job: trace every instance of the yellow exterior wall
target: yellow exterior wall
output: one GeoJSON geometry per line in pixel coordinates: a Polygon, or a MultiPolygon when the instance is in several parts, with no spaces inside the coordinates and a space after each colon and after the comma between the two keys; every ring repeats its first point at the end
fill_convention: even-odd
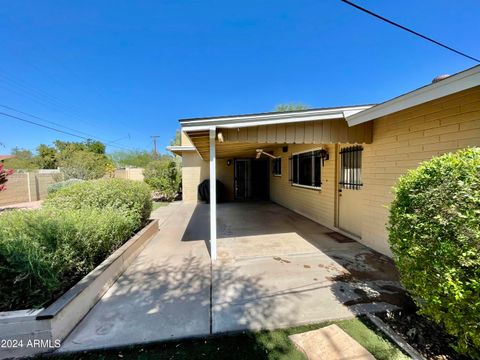
{"type": "MultiPolygon", "coordinates": [[[[198,185],[206,179],[209,179],[209,162],[201,159],[197,152],[190,151],[188,152],[184,152],[182,158],[182,191],[183,201],[188,202],[198,202],[198,185]]],[[[233,187],[234,167],[233,163],[229,166],[227,166],[227,159],[218,159],[216,164],[217,166],[217,179],[225,185],[227,200],[233,200],[233,187]]]]}
{"type": "Polygon", "coordinates": [[[183,130],[181,133],[181,145],[184,146],[193,146],[192,142],[190,140],[183,130]]]}
{"type": "Polygon", "coordinates": [[[369,145],[364,145],[363,160],[363,174],[364,190],[362,241],[365,245],[385,254],[390,254],[387,238],[386,225],[388,221],[388,206],[392,199],[392,189],[399,177],[409,169],[417,167],[420,162],[445,153],[471,146],[480,146],[480,86],[395,113],[373,121],[373,142],[369,145]]]}
{"type": "Polygon", "coordinates": [[[275,202],[328,227],[334,227],[335,211],[335,145],[323,145],[323,148],[329,152],[329,160],[325,161],[325,165],[322,169],[321,178],[322,183],[321,190],[303,188],[294,186],[289,182],[289,158],[294,153],[316,149],[322,147],[318,145],[288,145],[288,152],[284,154],[281,147],[274,151],[274,155],[281,158],[281,176],[270,176],[270,199],[275,202]]]}

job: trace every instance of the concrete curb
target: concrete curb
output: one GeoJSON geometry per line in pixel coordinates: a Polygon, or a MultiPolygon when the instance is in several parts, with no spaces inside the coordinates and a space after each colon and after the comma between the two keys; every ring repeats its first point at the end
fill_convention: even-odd
{"type": "Polygon", "coordinates": [[[367,318],[375,325],[386,335],[398,346],[409,355],[412,359],[417,360],[426,360],[426,358],[422,356],[419,352],[412,347],[406,342],[398,335],[386,324],[382,320],[376,316],[372,314],[367,314],[367,318]]]}
{"type": "Polygon", "coordinates": [[[0,339],[8,343],[6,348],[0,348],[0,359],[28,356],[51,351],[58,348],[60,344],[105,293],[126,269],[158,230],[158,221],[154,220],[131,238],[93,270],[46,309],[13,311],[0,313],[0,339]]]}

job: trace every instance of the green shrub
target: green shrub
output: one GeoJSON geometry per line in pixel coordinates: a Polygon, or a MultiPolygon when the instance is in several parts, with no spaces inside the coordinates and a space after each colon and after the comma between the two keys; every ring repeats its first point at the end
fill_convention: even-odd
{"type": "Polygon", "coordinates": [[[438,323],[442,324],[449,333],[457,337],[456,349],[475,358],[480,358],[480,148],[472,148],[441,156],[424,163],[401,178],[395,190],[395,197],[390,209],[389,232],[389,239],[396,264],[401,274],[402,282],[415,299],[421,312],[438,323]]]}
{"type": "Polygon", "coordinates": [[[82,182],[85,180],[77,179],[71,179],[63,181],[62,181],[51,184],[47,187],[47,190],[48,194],[49,194],[53,193],[63,188],[67,187],[76,183],[82,182]]]}
{"type": "Polygon", "coordinates": [[[136,227],[139,228],[147,221],[150,215],[152,207],[150,190],[147,185],[141,182],[119,179],[100,179],[74,184],[60,190],[48,196],[43,205],[47,208],[54,209],[73,209],[92,208],[97,209],[112,208],[122,212],[136,223],[136,227]]]}
{"type": "Polygon", "coordinates": [[[82,277],[92,270],[112,252],[131,237],[136,227],[136,223],[113,208],[99,209],[90,209],[62,210],[43,209],[32,211],[11,211],[0,215],[0,311],[5,311],[44,306],[59,297],[82,277]]]}
{"type": "Polygon", "coordinates": [[[154,190],[160,192],[165,199],[169,201],[173,200],[179,191],[181,182],[181,177],[178,165],[175,161],[169,159],[167,160],[158,160],[150,162],[146,167],[144,171],[144,181],[154,190]]]}

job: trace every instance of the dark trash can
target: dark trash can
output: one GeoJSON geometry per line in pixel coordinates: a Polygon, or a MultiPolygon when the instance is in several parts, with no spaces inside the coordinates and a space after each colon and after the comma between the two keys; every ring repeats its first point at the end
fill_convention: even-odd
{"type": "MultiPolygon", "coordinates": [[[[209,179],[205,179],[198,187],[198,194],[199,198],[207,203],[211,202],[210,201],[210,186],[209,179]]],[[[216,182],[216,190],[217,202],[224,202],[225,200],[225,187],[223,183],[218,180],[216,182]]]]}

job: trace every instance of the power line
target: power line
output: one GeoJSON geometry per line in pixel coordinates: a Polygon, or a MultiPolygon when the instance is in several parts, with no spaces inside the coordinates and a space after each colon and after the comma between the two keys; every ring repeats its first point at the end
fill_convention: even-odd
{"type": "Polygon", "coordinates": [[[93,135],[86,133],[82,131],[71,128],[55,122],[50,121],[32,114],[14,108],[6,105],[0,104],[0,107],[17,112],[21,114],[29,116],[37,119],[44,122],[57,126],[73,131],[77,132],[90,137],[93,137],[93,135]]]}
{"type": "MultiPolygon", "coordinates": [[[[93,140],[102,141],[96,138],[90,138],[59,129],[33,121],[16,116],[7,113],[1,112],[0,111],[0,115],[8,117],[24,122],[37,126],[44,128],[64,134],[85,140],[93,140]]],[[[114,144],[109,143],[105,143],[110,145],[111,146],[119,148],[125,150],[132,150],[134,149],[122,147],[114,144]]]]}
{"type": "Polygon", "coordinates": [[[415,31],[397,23],[382,16],[373,12],[354,3],[348,0],[340,0],[343,2],[362,11],[379,19],[397,27],[401,29],[411,33],[433,43],[453,52],[469,59],[480,63],[480,59],[478,59],[453,48],[431,38],[421,34],[415,31]]]}
{"type": "MultiPolygon", "coordinates": [[[[91,122],[86,120],[76,111],[76,107],[68,104],[58,97],[54,96],[43,90],[30,86],[26,82],[19,80],[7,75],[1,71],[0,76],[4,81],[4,85],[12,86],[17,89],[16,93],[21,95],[25,94],[41,104],[45,106],[53,106],[59,111],[68,116],[73,117],[86,124],[91,125],[95,125],[91,122]]],[[[116,120],[116,123],[122,125],[125,129],[130,130],[130,129],[124,122],[116,120]]],[[[31,67],[38,70],[38,67],[31,67]]],[[[11,92],[13,90],[6,88],[11,92]]]]}

